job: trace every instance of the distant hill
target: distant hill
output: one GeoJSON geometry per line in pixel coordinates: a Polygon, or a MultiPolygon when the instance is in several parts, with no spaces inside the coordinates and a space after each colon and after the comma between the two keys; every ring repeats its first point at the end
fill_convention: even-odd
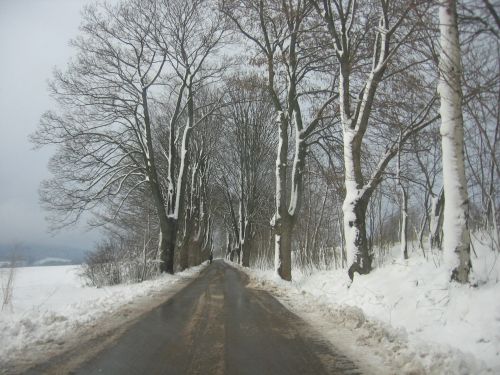
{"type": "Polygon", "coordinates": [[[60,258],[48,257],[50,258],[45,258],[41,260],[39,260],[33,263],[34,266],[48,266],[63,265],[67,265],[72,263],[69,259],[60,258]]]}
{"type": "MultiPolygon", "coordinates": [[[[25,266],[37,265],[36,263],[49,258],[57,258],[66,262],[64,264],[80,264],[84,261],[85,254],[89,249],[80,248],[69,246],[65,246],[57,245],[53,246],[30,244],[22,244],[16,248],[15,253],[18,262],[25,266]]],[[[12,253],[15,247],[11,245],[0,244],[0,263],[9,262],[12,258],[12,253]]],[[[59,262],[58,264],[63,264],[59,262]]]]}

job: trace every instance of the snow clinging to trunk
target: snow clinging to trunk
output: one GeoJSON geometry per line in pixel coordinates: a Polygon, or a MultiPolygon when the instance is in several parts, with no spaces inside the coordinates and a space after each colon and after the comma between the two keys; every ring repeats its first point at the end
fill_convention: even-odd
{"type": "Polygon", "coordinates": [[[443,239],[444,261],[451,274],[451,279],[463,283],[467,283],[471,267],[470,258],[470,237],[468,225],[468,198],[464,163],[463,138],[462,94],[460,81],[461,73],[460,49],[457,22],[456,1],[452,0],[441,1],[439,9],[441,51],[439,64],[440,72],[440,80],[438,89],[441,99],[440,113],[442,121],[440,130],[442,141],[444,194],[446,199],[444,210],[444,218],[443,227],[444,235],[443,239]]]}

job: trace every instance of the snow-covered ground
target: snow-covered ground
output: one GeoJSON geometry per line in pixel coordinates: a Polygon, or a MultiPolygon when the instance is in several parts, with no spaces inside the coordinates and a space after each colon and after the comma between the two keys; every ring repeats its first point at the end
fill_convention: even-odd
{"type": "MultiPolygon", "coordinates": [[[[190,278],[197,274],[204,266],[202,265],[174,275],[162,275],[156,279],[134,284],[97,288],[83,286],[84,282],[79,276],[79,266],[28,267],[15,269],[13,295],[12,302],[0,311],[0,364],[5,363],[24,353],[28,356],[34,347],[52,344],[61,346],[68,335],[92,325],[95,320],[108,316],[139,299],[161,293],[174,288],[182,281],[190,278]]],[[[0,282],[5,283],[9,270],[0,268],[0,282]]]]}
{"type": "Polygon", "coordinates": [[[371,372],[385,373],[391,370],[383,369],[384,363],[399,366],[400,370],[393,373],[470,374],[500,374],[500,262],[497,254],[476,242],[475,249],[477,256],[472,257],[475,287],[450,283],[445,269],[437,255],[432,259],[424,259],[418,250],[412,253],[408,261],[401,260],[396,247],[386,264],[364,276],[357,275],[351,286],[345,270],[317,271],[307,274],[294,272],[292,284],[279,280],[272,270],[247,270],[255,287],[266,289],[276,296],[286,305],[326,335],[334,344],[342,346],[347,353],[357,357],[360,350],[368,356],[371,349],[373,366],[367,370],[371,372]]]}
{"type": "MultiPolygon", "coordinates": [[[[275,295],[288,307],[306,320],[350,357],[360,359],[362,369],[375,374],[500,374],[500,262],[497,255],[476,241],[475,250],[477,257],[473,255],[473,281],[477,286],[467,286],[450,283],[438,255],[430,255],[424,260],[419,249],[412,252],[408,261],[401,260],[396,247],[384,265],[363,276],[357,275],[351,285],[344,270],[317,271],[310,273],[294,272],[292,284],[279,280],[272,270],[244,270],[251,276],[252,286],[268,290],[275,295]]],[[[83,286],[77,266],[56,266],[20,268],[16,269],[12,303],[0,311],[0,365],[26,353],[53,347],[63,346],[68,336],[96,325],[96,320],[111,316],[138,301],[178,287],[201,270],[201,266],[173,276],[163,275],[157,279],[138,284],[122,285],[97,289],[83,286]]],[[[5,282],[9,269],[0,269],[1,282],[5,282]]]]}

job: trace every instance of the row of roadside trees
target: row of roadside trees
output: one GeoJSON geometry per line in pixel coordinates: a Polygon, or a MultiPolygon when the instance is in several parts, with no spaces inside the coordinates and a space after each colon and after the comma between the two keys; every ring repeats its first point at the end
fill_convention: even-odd
{"type": "Polygon", "coordinates": [[[311,0],[213,0],[125,0],[115,5],[101,4],[84,9],[80,36],[72,42],[77,54],[63,71],[56,71],[49,87],[59,107],[45,114],[32,140],[38,145],[55,144],[59,146],[49,166],[54,177],[42,184],[42,202],[51,210],[54,227],[77,221],[85,211],[92,211],[92,224],[100,226],[133,258],[169,273],[201,263],[210,253],[222,247],[245,266],[272,255],[277,273],[285,280],[291,280],[292,262],[321,262],[346,267],[351,280],[356,272],[366,274],[383,256],[383,241],[399,239],[403,258],[408,256],[408,242],[412,237],[423,246],[425,235],[434,249],[442,245],[451,279],[467,283],[470,269],[470,224],[486,229],[498,247],[498,149],[498,58],[495,54],[483,55],[480,67],[472,57],[492,46],[498,51],[498,9],[485,0],[481,3],[420,0],[399,1],[311,0]],[[484,172],[478,173],[474,163],[484,164],[484,172]],[[464,131],[472,140],[464,145],[464,131]],[[400,228],[394,233],[394,219],[400,228]]]}

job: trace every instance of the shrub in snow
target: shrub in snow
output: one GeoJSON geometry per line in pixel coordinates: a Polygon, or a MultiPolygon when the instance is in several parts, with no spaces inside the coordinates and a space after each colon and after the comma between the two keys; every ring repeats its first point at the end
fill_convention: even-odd
{"type": "Polygon", "coordinates": [[[136,249],[133,247],[129,247],[123,242],[119,242],[111,240],[107,240],[97,245],[96,249],[92,252],[88,253],[82,268],[81,276],[85,279],[90,286],[100,287],[114,285],[124,283],[139,282],[153,278],[159,274],[159,263],[156,258],[156,254],[152,254],[142,249],[136,249]]]}
{"type": "Polygon", "coordinates": [[[7,306],[11,305],[12,298],[15,273],[16,267],[15,269],[15,264],[11,264],[10,268],[7,268],[0,270],[0,275],[2,298],[2,310],[4,310],[7,306]]]}

